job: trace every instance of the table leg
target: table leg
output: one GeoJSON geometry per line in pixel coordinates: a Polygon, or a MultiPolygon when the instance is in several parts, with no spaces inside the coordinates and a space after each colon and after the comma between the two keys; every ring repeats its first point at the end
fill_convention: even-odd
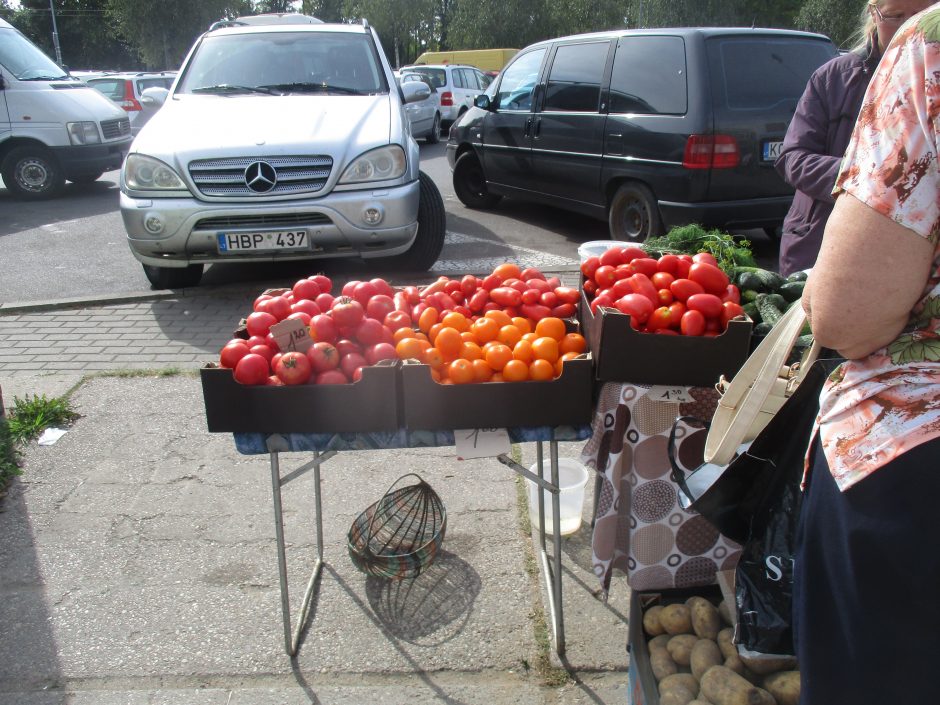
{"type": "Polygon", "coordinates": [[[321,496],[320,465],[335,454],[331,451],[322,455],[318,451],[314,451],[314,459],[286,476],[282,477],[280,471],[278,451],[271,451],[270,458],[275,526],[278,554],[278,562],[285,650],[291,658],[296,655],[301,633],[307,621],[323,565],[322,508],[321,496]],[[299,616],[292,632],[289,594],[289,586],[287,569],[282,506],[281,487],[311,469],[314,473],[316,537],[317,557],[304,594],[299,616]]]}

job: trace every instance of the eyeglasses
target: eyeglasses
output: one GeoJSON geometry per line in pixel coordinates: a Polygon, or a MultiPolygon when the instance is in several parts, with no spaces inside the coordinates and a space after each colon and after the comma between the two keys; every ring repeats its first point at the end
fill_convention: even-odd
{"type": "Polygon", "coordinates": [[[900,26],[907,18],[902,14],[899,15],[885,16],[875,2],[870,2],[869,6],[873,11],[878,20],[879,21],[885,24],[895,26],[900,26]]]}

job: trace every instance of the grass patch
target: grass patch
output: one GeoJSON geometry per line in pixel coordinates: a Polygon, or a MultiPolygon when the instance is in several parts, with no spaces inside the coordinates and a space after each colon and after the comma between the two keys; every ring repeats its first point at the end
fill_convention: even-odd
{"type": "Polygon", "coordinates": [[[47,427],[68,427],[79,415],[71,407],[70,402],[67,396],[49,399],[45,395],[35,396],[28,395],[24,398],[14,397],[13,406],[6,418],[0,418],[0,493],[14,477],[21,474],[19,447],[38,437],[47,427]]]}
{"type": "Polygon", "coordinates": [[[167,368],[137,369],[128,369],[108,371],[95,374],[91,376],[100,377],[133,378],[153,377],[190,376],[198,376],[198,370],[185,369],[173,367],[167,368]]]}

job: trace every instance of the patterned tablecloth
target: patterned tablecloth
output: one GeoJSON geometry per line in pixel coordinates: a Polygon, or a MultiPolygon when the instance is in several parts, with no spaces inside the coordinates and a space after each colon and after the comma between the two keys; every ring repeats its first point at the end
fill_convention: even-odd
{"type": "MultiPolygon", "coordinates": [[[[719,572],[732,569],[740,554],[740,546],[721,535],[702,517],[679,507],[667,453],[668,439],[675,420],[679,415],[710,419],[717,405],[718,393],[711,387],[679,387],[691,400],[682,402],[663,398],[663,388],[616,382],[602,385],[596,407],[592,435],[582,452],[582,462],[602,475],[602,486],[595,514],[596,520],[593,536],[593,568],[605,591],[609,589],[613,569],[627,573],[629,586],[635,590],[655,590],[715,584],[719,582],[719,572]],[[651,399],[651,388],[657,396],[651,399]]],[[[677,428],[676,457],[678,464],[689,472],[702,463],[706,433],[704,429],[681,425],[677,428]]]]}

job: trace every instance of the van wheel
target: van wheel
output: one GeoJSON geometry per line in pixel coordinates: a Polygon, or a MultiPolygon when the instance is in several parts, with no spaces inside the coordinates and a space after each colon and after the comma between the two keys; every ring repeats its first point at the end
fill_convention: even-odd
{"type": "Polygon", "coordinates": [[[394,268],[409,271],[425,271],[431,268],[437,260],[443,248],[446,229],[446,216],[443,199],[436,185],[424,172],[419,172],[419,181],[420,189],[418,215],[418,231],[414,242],[409,250],[402,254],[385,260],[394,268]]]}
{"type": "Polygon", "coordinates": [[[181,268],[160,267],[143,264],[143,269],[147,278],[155,289],[176,289],[197,286],[201,279],[203,272],[203,264],[191,265],[181,268]]]}
{"type": "Polygon", "coordinates": [[[52,197],[58,194],[64,186],[64,175],[58,162],[49,150],[38,146],[25,146],[12,149],[4,160],[0,171],[6,186],[14,196],[23,199],[35,200],[52,197]]]}
{"type": "Polygon", "coordinates": [[[489,194],[483,170],[475,154],[468,152],[457,159],[453,173],[453,185],[458,198],[466,207],[478,209],[486,209],[494,207],[500,200],[501,196],[489,194]]]}
{"type": "Polygon", "coordinates": [[[80,175],[76,175],[68,179],[70,181],[75,184],[82,184],[82,185],[94,183],[96,181],[102,176],[104,172],[99,172],[97,173],[86,174],[80,175]]]}
{"type": "Polygon", "coordinates": [[[437,144],[440,140],[441,124],[440,113],[435,113],[434,119],[430,133],[426,136],[425,140],[426,144],[437,144]]]}
{"type": "Polygon", "coordinates": [[[662,234],[662,226],[657,204],[652,192],[640,183],[626,183],[621,186],[614,195],[609,211],[609,229],[612,239],[633,242],[642,242],[649,238],[662,234]]]}

